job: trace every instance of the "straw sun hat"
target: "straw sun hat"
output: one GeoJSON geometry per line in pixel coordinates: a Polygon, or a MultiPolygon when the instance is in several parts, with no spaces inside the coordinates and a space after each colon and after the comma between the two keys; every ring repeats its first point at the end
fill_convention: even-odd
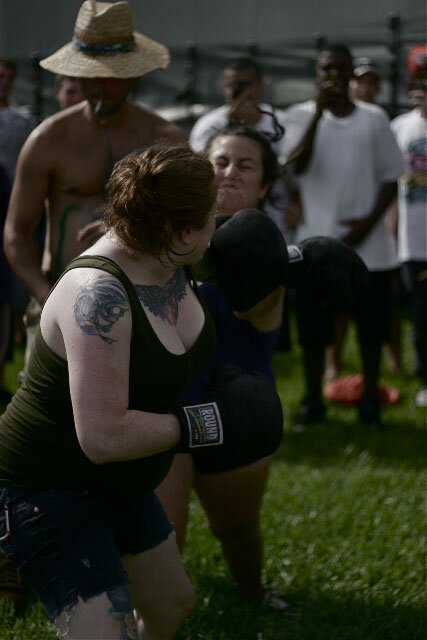
{"type": "Polygon", "coordinates": [[[167,67],[170,59],[168,49],[160,43],[134,31],[132,16],[128,3],[124,1],[114,3],[100,2],[93,0],[86,0],[81,6],[75,24],[73,40],[45,59],[41,60],[40,65],[44,68],[55,73],[72,77],[92,78],[99,77],[130,78],[142,76],[155,69],[167,67]]]}

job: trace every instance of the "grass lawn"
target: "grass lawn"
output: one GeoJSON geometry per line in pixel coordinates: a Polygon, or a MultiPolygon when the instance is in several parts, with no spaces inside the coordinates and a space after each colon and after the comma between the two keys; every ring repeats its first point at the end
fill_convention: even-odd
{"type": "MultiPolygon", "coordinates": [[[[286,592],[290,600],[300,605],[300,618],[290,620],[275,612],[241,602],[222,558],[219,546],[208,530],[202,510],[195,499],[192,503],[187,545],[184,560],[198,595],[197,604],[191,616],[176,636],[177,640],[419,640],[427,638],[426,527],[427,412],[414,407],[413,398],[418,385],[414,379],[392,377],[383,365],[382,381],[396,386],[401,394],[400,402],[384,411],[384,430],[372,434],[357,422],[356,410],[330,404],[325,421],[300,434],[293,434],[290,428],[303,392],[297,344],[290,353],[276,353],[275,358],[278,386],[285,410],[285,436],[281,448],[275,456],[262,514],[265,543],[265,579],[274,588],[286,592]]],[[[56,637],[38,604],[33,602],[18,616],[9,606],[0,607],[0,640],[48,640],[56,637]]],[[[358,362],[352,334],[345,350],[346,373],[355,372],[358,362]]],[[[407,369],[411,369],[412,353],[409,342],[409,325],[404,321],[404,361],[407,369]]],[[[9,385],[13,386],[22,353],[8,369],[9,385]]]]}

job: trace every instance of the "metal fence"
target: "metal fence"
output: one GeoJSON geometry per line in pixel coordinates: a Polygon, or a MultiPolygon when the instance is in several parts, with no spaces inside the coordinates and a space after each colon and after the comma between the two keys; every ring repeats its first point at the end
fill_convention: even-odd
{"type": "MultiPolygon", "coordinates": [[[[188,42],[183,45],[171,46],[171,63],[168,69],[154,72],[136,82],[133,98],[160,112],[164,117],[176,121],[187,131],[195,120],[208,109],[222,103],[220,83],[221,71],[226,60],[233,56],[249,53],[256,58],[264,72],[266,83],[265,100],[280,108],[310,98],[314,91],[314,63],[318,49],[332,39],[329,34],[315,32],[305,36],[287,35],[286,39],[266,42],[259,42],[253,39],[227,44],[188,42]]],[[[409,20],[394,12],[383,14],[382,27],[377,23],[374,29],[348,28],[343,39],[355,56],[368,56],[378,64],[382,73],[382,88],[378,101],[392,117],[409,108],[404,86],[406,52],[412,46],[425,42],[424,26],[409,20]]],[[[18,56],[18,73],[14,93],[15,101],[30,111],[37,122],[57,109],[53,94],[53,76],[38,66],[38,59],[48,54],[52,50],[35,52],[24,57],[18,56]]],[[[342,40],[336,36],[335,28],[333,41],[342,40]]],[[[425,15],[425,10],[421,10],[419,16],[425,15]]]]}

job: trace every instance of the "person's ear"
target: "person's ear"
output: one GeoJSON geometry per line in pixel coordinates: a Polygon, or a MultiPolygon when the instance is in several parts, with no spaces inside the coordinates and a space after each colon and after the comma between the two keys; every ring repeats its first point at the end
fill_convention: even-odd
{"type": "Polygon", "coordinates": [[[189,229],[185,229],[178,232],[178,237],[181,242],[186,246],[191,246],[192,242],[193,234],[193,230],[189,229]]]}

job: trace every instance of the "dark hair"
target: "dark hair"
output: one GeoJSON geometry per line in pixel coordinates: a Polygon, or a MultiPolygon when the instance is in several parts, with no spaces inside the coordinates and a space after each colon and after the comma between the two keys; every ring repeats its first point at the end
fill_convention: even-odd
{"type": "Polygon", "coordinates": [[[68,81],[78,82],[80,78],[60,74],[56,74],[54,79],[54,83],[56,87],[60,87],[61,86],[63,82],[68,81]]]}
{"type": "Polygon", "coordinates": [[[248,56],[242,56],[229,59],[224,66],[223,70],[243,71],[244,70],[251,69],[254,73],[258,80],[262,80],[262,72],[260,67],[258,63],[252,58],[248,56]]]}
{"type": "Polygon", "coordinates": [[[353,56],[348,46],[344,44],[340,43],[333,43],[325,46],[319,53],[317,59],[319,61],[320,57],[326,53],[331,54],[337,54],[342,56],[346,58],[350,65],[353,67],[353,56]]]}
{"type": "Polygon", "coordinates": [[[170,141],[160,141],[144,150],[136,151],[128,155],[116,164],[106,187],[107,209],[105,216],[105,225],[107,229],[113,229],[125,245],[133,251],[146,253],[159,257],[163,249],[169,257],[172,252],[174,234],[182,230],[203,228],[216,199],[217,192],[212,165],[204,156],[193,152],[188,144],[179,144],[172,146],[170,141]]]}
{"type": "Polygon", "coordinates": [[[9,58],[0,56],[0,65],[9,69],[16,75],[17,70],[17,66],[14,60],[13,60],[9,58]]]}
{"type": "Polygon", "coordinates": [[[226,136],[234,136],[247,138],[258,144],[261,150],[263,172],[262,181],[263,185],[274,182],[279,177],[280,168],[276,153],[274,152],[268,139],[260,132],[246,125],[230,125],[215,133],[208,141],[205,150],[206,155],[209,155],[210,150],[214,141],[218,138],[226,136]]]}

